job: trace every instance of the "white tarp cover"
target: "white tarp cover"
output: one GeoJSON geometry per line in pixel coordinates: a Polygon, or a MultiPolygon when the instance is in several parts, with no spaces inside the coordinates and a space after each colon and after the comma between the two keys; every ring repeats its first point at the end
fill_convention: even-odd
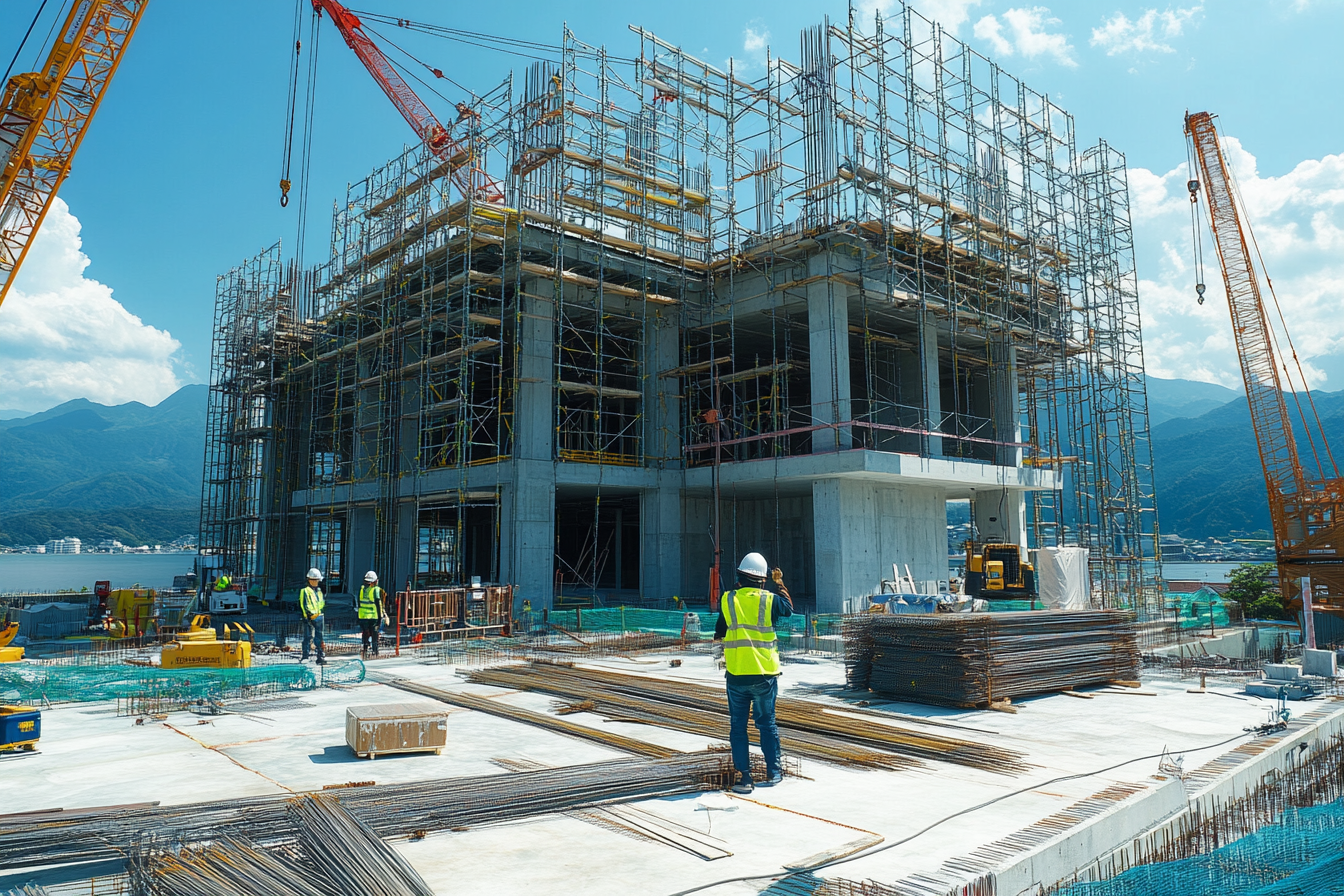
{"type": "Polygon", "coordinates": [[[1090,585],[1088,563],[1088,549],[1080,547],[1051,547],[1038,550],[1036,571],[1038,584],[1039,598],[1045,607],[1053,609],[1086,609],[1090,607],[1090,585]]]}

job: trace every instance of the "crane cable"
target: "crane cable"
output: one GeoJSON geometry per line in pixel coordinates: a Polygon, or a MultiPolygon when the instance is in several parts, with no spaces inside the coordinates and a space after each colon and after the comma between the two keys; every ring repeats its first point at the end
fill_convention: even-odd
{"type": "MultiPolygon", "coordinates": [[[[1257,260],[1274,303],[1275,311],[1309,403],[1317,430],[1325,452],[1335,472],[1335,478],[1339,476],[1338,467],[1324,434],[1324,430],[1289,330],[1279,301],[1252,228],[1247,227],[1257,260]]],[[[1324,469],[1317,451],[1313,434],[1301,405],[1297,390],[1292,388],[1293,396],[1320,475],[1324,479],[1324,469]]],[[[1234,175],[1229,166],[1228,179],[1239,206],[1244,212],[1246,204],[1234,175]]],[[[1292,387],[1292,380],[1286,362],[1282,362],[1284,373],[1292,387]]],[[[1278,338],[1275,332],[1274,337],[1277,345],[1278,338]]]]}
{"type": "Polygon", "coordinates": [[[19,44],[11,61],[7,67],[3,78],[0,82],[0,93],[4,90],[19,58],[43,12],[48,0],[42,0],[38,10],[19,44]]]}
{"type": "Polygon", "coordinates": [[[293,33],[294,54],[290,60],[288,81],[289,85],[285,118],[285,130],[279,186],[281,191],[280,202],[281,207],[287,207],[291,185],[290,175],[293,138],[294,131],[300,56],[302,47],[301,36],[303,0],[296,0],[295,5],[293,33]]]}

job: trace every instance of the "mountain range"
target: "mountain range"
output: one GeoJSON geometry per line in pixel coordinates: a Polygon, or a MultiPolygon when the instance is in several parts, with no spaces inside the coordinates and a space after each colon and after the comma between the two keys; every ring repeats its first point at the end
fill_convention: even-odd
{"type": "Polygon", "coordinates": [[[94,542],[112,537],[130,545],[163,543],[198,530],[208,386],[189,384],[153,407],[135,402],[110,407],[79,398],[44,412],[0,421],[0,545],[35,544],[68,535],[94,542]]]}
{"type": "MultiPolygon", "coordinates": [[[[136,402],[110,407],[79,399],[37,414],[0,421],[0,545],[34,544],[69,534],[90,542],[113,537],[128,544],[161,543],[198,530],[208,387],[191,384],[153,407],[136,402]]],[[[1156,490],[1161,532],[1197,538],[1226,535],[1230,530],[1271,529],[1262,469],[1245,399],[1239,392],[1213,384],[1149,377],[1147,382],[1156,490]]],[[[1327,435],[1344,450],[1344,392],[1313,394],[1327,435]]],[[[1305,463],[1312,464],[1311,444],[1299,427],[1298,448],[1305,463]]]]}

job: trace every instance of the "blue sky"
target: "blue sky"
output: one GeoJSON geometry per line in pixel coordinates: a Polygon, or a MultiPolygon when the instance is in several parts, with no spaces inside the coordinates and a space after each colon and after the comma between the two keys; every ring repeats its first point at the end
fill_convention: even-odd
{"type": "MultiPolygon", "coordinates": [[[[0,314],[0,406],[36,410],[76,397],[156,402],[179,385],[207,378],[215,277],[277,239],[294,244],[296,206],[278,207],[277,192],[294,5],[288,0],[235,0],[220,5],[186,0],[151,0],[148,12],[65,183],[58,207],[0,314]]],[[[1198,308],[1193,301],[1181,118],[1186,108],[1219,112],[1284,309],[1317,388],[1344,389],[1344,314],[1344,127],[1338,35],[1344,34],[1344,0],[1180,4],[1060,2],[1038,5],[990,0],[930,0],[912,5],[1073,113],[1081,146],[1103,138],[1126,153],[1130,165],[1148,367],[1155,374],[1238,384],[1229,325],[1221,297],[1198,308]]],[[[635,47],[625,25],[637,22],[711,62],[736,57],[749,66],[767,43],[789,59],[797,56],[798,30],[826,15],[842,20],[848,8],[841,2],[679,2],[450,4],[423,0],[358,0],[353,7],[465,29],[558,44],[565,22],[584,40],[622,55],[635,47]]],[[[400,150],[413,136],[328,22],[321,37],[308,259],[325,255],[331,202],[353,181],[400,150]]],[[[482,89],[527,60],[380,28],[458,81],[482,89]]],[[[0,60],[8,62],[41,0],[0,0],[0,60]]],[[[856,9],[864,17],[894,4],[865,2],[856,9]]],[[[431,96],[431,106],[448,115],[447,104],[431,96]]]]}

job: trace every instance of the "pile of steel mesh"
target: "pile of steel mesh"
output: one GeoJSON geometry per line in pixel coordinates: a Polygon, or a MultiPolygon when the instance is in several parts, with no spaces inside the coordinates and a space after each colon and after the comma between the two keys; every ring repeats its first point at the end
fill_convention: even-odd
{"type": "Polygon", "coordinates": [[[1141,664],[1133,613],[1089,610],[917,615],[860,615],[847,620],[845,629],[847,681],[851,688],[868,689],[893,698],[923,703],[979,708],[1004,698],[1016,698],[1112,681],[1138,679],[1141,664]]]}

